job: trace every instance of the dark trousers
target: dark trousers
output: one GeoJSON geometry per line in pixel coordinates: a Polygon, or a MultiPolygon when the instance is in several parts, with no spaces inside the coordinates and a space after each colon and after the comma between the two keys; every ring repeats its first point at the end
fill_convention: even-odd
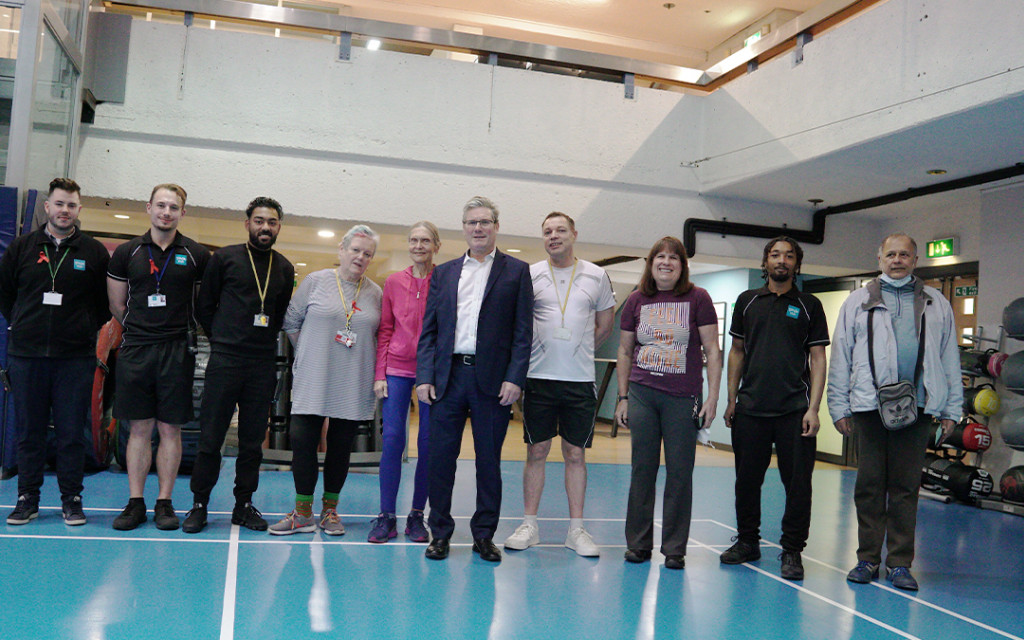
{"type": "Polygon", "coordinates": [[[696,414],[699,410],[699,399],[692,397],[676,396],[636,383],[631,383],[629,389],[628,421],[631,434],[631,477],[625,527],[627,548],[637,550],[651,550],[653,545],[654,514],[656,498],[656,484],[663,442],[666,465],[666,478],[663,503],[663,520],[661,552],[665,555],[685,555],[692,512],[692,479],[697,438],[696,414]]]}
{"type": "Polygon", "coordinates": [[[853,413],[853,421],[857,436],[858,468],[854,497],[858,522],[858,560],[877,564],[881,562],[881,552],[883,540],[887,547],[886,566],[891,567],[910,567],[914,558],[915,536],[919,490],[927,443],[931,435],[932,417],[921,412],[919,421],[912,426],[895,431],[885,429],[877,412],[853,413]]]}
{"type": "Polygon", "coordinates": [[[48,427],[52,416],[56,439],[56,471],[63,502],[81,494],[85,451],[85,431],[89,424],[90,414],[90,395],[96,365],[95,357],[73,358],[29,358],[9,356],[9,370],[18,434],[18,493],[38,498],[42,484],[46,457],[48,427]]]}
{"type": "MultiPolygon", "coordinates": [[[[302,495],[312,495],[315,490],[319,474],[319,466],[317,456],[317,448],[320,441],[324,416],[300,414],[292,414],[290,426],[290,442],[292,450],[292,472],[296,493],[302,495]]],[[[326,437],[327,445],[324,464],[324,492],[340,493],[347,478],[353,441],[361,421],[330,418],[326,437]]]]}
{"type": "Polygon", "coordinates": [[[218,480],[221,463],[221,451],[236,405],[238,409],[238,455],[236,463],[234,496],[237,504],[249,503],[258,486],[259,470],[262,459],[262,444],[268,427],[270,407],[276,384],[275,362],[271,359],[252,359],[219,353],[212,353],[207,367],[200,412],[201,437],[191,479],[191,488],[196,503],[208,504],[211,492],[218,480]]]}
{"type": "Polygon", "coordinates": [[[476,461],[476,509],[470,523],[473,539],[492,538],[498,524],[502,494],[500,456],[510,417],[510,407],[500,405],[498,397],[483,394],[478,388],[474,368],[454,362],[445,394],[431,405],[430,415],[429,526],[435,538],[446,539],[451,537],[454,529],[451,507],[457,462],[467,415],[471,416],[471,423],[476,461]]]}
{"type": "Polygon", "coordinates": [[[761,505],[761,489],[766,472],[770,464],[773,444],[777,455],[779,474],[786,492],[786,501],[782,524],[782,535],[780,543],[784,550],[801,552],[805,546],[809,531],[811,510],[812,479],[816,450],[816,437],[801,437],[804,410],[774,417],[757,417],[736,413],[732,429],[732,444],[734,451],[736,474],[735,492],[738,539],[755,545],[760,541],[761,505]]]}

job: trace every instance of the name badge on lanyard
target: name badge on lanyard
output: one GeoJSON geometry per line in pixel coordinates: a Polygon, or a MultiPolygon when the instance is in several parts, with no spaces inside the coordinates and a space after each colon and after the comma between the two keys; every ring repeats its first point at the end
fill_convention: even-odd
{"type": "Polygon", "coordinates": [[[571,329],[563,326],[555,329],[552,337],[557,340],[562,340],[567,341],[571,339],[571,329]]]}
{"type": "Polygon", "coordinates": [[[44,292],[43,299],[43,305],[62,306],[62,294],[54,291],[44,292]]]}
{"type": "Polygon", "coordinates": [[[255,314],[254,319],[254,327],[269,327],[269,316],[265,314],[261,313],[259,314],[255,314]]]}
{"type": "Polygon", "coordinates": [[[357,336],[354,331],[346,329],[337,331],[335,341],[345,346],[350,348],[354,346],[356,342],[357,336]]]}
{"type": "Polygon", "coordinates": [[[163,294],[155,293],[148,296],[148,305],[150,308],[159,307],[166,307],[166,296],[163,294]]]}

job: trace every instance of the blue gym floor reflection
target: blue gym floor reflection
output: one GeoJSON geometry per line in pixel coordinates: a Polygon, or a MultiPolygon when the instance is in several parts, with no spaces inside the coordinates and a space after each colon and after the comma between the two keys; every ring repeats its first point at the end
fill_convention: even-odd
{"type": "MultiPolygon", "coordinates": [[[[695,472],[694,518],[685,571],[666,570],[658,553],[649,565],[623,563],[623,524],[629,468],[621,465],[590,465],[586,524],[603,551],[599,559],[580,558],[562,546],[567,526],[561,464],[550,463],[541,514],[541,546],[505,555],[501,565],[485,563],[471,553],[468,520],[474,503],[472,462],[460,461],[455,496],[457,527],[450,559],[438,563],[423,558],[424,545],[405,542],[404,535],[382,546],[365,543],[377,502],[377,476],[352,473],[343,491],[339,510],[348,533],[340,539],[307,534],[279,538],[230,526],[232,459],[228,459],[211,503],[210,525],[200,535],[157,531],[151,521],[133,532],[114,532],[109,525],[126,500],[127,476],[106,472],[87,477],[84,498],[90,524],[69,528],[61,522],[55,478],[48,474],[39,519],[19,528],[0,523],[0,585],[0,634],[5,639],[203,638],[236,639],[330,637],[550,638],[867,639],[1022,638],[1024,626],[1024,519],[1006,514],[921,500],[916,573],[923,587],[916,596],[892,589],[883,581],[864,586],[847,584],[843,576],[855,561],[856,521],[852,503],[854,471],[816,471],[811,538],[804,554],[806,580],[795,584],[780,579],[777,544],[783,491],[773,470],[765,484],[762,559],[747,566],[723,567],[717,560],[734,534],[731,468],[698,467],[695,472]]],[[[293,492],[290,472],[264,471],[256,501],[272,522],[290,507],[293,492]]],[[[522,462],[504,462],[504,515],[495,541],[499,543],[519,524],[522,462]]],[[[16,500],[16,481],[0,482],[0,500],[5,516],[16,500]]],[[[182,477],[175,490],[175,504],[182,514],[189,504],[188,478],[182,477]]],[[[413,464],[406,465],[399,505],[409,506],[413,464]]],[[[156,477],[149,478],[147,505],[155,500],[156,477]]]]}

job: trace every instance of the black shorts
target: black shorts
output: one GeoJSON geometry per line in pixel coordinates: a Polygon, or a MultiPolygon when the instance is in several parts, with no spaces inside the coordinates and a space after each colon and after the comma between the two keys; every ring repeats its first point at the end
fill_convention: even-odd
{"type": "Polygon", "coordinates": [[[524,419],[524,439],[527,444],[537,444],[551,439],[558,434],[568,443],[581,448],[591,446],[597,406],[595,384],[591,382],[573,382],[527,378],[523,405],[524,419]]]}
{"type": "Polygon", "coordinates": [[[115,372],[116,384],[114,403],[114,416],[121,420],[141,420],[155,418],[159,421],[174,425],[182,425],[194,419],[193,388],[195,357],[191,352],[185,339],[146,345],[123,346],[118,353],[115,372]]]}

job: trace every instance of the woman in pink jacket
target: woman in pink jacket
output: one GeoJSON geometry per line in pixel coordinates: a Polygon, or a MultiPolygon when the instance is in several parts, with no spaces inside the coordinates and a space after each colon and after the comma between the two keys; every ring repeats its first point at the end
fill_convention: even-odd
{"type": "MultiPolygon", "coordinates": [[[[380,466],[380,514],[374,521],[367,540],[372,543],[384,543],[397,536],[396,524],[396,499],[401,478],[402,456],[406,443],[406,428],[416,369],[416,356],[434,257],[440,247],[439,231],[435,225],[425,220],[411,226],[408,243],[412,266],[388,277],[384,284],[381,317],[378,335],[374,392],[382,401],[383,445],[380,466]]],[[[429,542],[429,534],[424,524],[424,510],[427,499],[427,480],[429,460],[429,405],[419,402],[418,459],[415,472],[412,508],[406,520],[405,535],[414,542],[429,542]]]]}

